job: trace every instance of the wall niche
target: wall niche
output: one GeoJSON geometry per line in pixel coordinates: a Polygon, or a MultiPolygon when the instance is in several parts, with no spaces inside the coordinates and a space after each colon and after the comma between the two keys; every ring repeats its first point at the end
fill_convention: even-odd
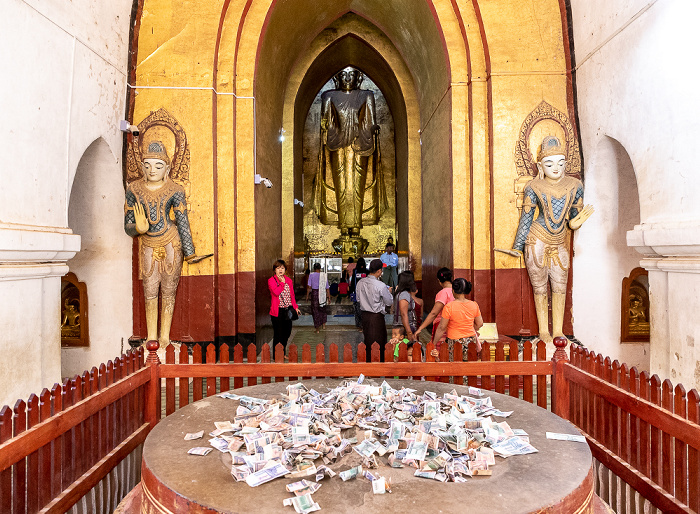
{"type": "Polygon", "coordinates": [[[60,321],[61,333],[61,347],[89,347],[87,287],[85,283],[79,281],[77,277],[73,272],[70,272],[62,278],[61,285],[61,317],[60,321]]]}
{"type": "Polygon", "coordinates": [[[649,307],[650,306],[648,272],[640,266],[632,270],[628,277],[623,278],[622,285],[621,308],[621,343],[630,342],[637,343],[650,341],[650,330],[649,307]]]}

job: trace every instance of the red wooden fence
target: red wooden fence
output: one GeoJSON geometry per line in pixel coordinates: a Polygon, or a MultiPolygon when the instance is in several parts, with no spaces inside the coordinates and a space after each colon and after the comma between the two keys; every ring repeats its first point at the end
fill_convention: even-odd
{"type": "Polygon", "coordinates": [[[357,346],[357,363],[352,362],[352,346],[318,345],[314,356],[309,345],[287,347],[287,363],[282,351],[276,351],[273,363],[267,344],[258,357],[255,346],[220,346],[217,363],[215,347],[195,345],[191,358],[183,345],[178,351],[172,344],[166,350],[163,364],[156,357],[157,342],[150,342],[150,353],[145,365],[143,348],[93,370],[22,402],[0,409],[0,512],[20,513],[41,511],[65,512],[143,441],[151,427],[162,417],[191,402],[228,390],[270,381],[301,380],[316,377],[394,377],[448,381],[497,391],[549,408],[549,391],[553,410],[574,423],[585,433],[594,457],[662,511],[700,511],[699,453],[700,449],[700,397],[695,389],[686,394],[684,388],[617,363],[573,346],[569,362],[561,347],[552,361],[545,360],[545,344],[533,345],[526,341],[520,352],[517,343],[496,343],[492,362],[490,345],[484,344],[480,354],[472,343],[464,356],[461,348],[455,348],[452,362],[448,362],[446,346],[437,360],[431,356],[432,344],[428,345],[426,362],[421,362],[420,347],[414,346],[411,361],[405,347],[400,348],[398,362],[394,362],[393,347],[387,346],[382,363],[378,344],[372,346],[368,363],[364,343],[357,346]]]}
{"type": "MultiPolygon", "coordinates": [[[[461,347],[455,347],[453,362],[448,362],[447,346],[443,345],[439,359],[431,357],[432,343],[428,343],[426,362],[421,362],[421,351],[418,345],[413,346],[410,362],[406,346],[400,346],[398,362],[394,363],[394,345],[386,345],[383,364],[380,358],[380,349],[377,343],[372,346],[370,367],[366,361],[366,346],[361,342],[357,348],[357,363],[352,363],[352,344],[342,346],[342,361],[340,349],[335,343],[329,345],[326,359],[326,347],[322,344],[317,345],[314,360],[309,344],[301,345],[301,353],[296,344],[288,344],[286,362],[281,344],[274,352],[276,359],[272,361],[269,346],[264,344],[258,360],[254,343],[245,349],[239,344],[235,345],[232,352],[226,344],[219,348],[219,362],[216,363],[214,344],[210,344],[206,349],[206,364],[203,364],[203,354],[200,345],[194,345],[190,364],[186,348],[182,345],[178,351],[172,344],[166,348],[164,364],[159,365],[159,376],[165,379],[165,408],[158,417],[169,414],[189,403],[234,388],[278,381],[325,377],[330,378],[357,376],[361,373],[373,377],[426,379],[464,384],[463,376],[467,376],[466,385],[487,389],[520,398],[544,408],[548,407],[547,377],[552,375],[552,363],[545,360],[545,345],[540,341],[536,346],[526,340],[520,361],[518,343],[513,341],[508,346],[512,360],[506,360],[504,342],[495,344],[495,361],[490,361],[491,351],[489,343],[484,343],[479,354],[475,344],[470,344],[464,366],[461,347]]],[[[160,384],[155,384],[154,396],[161,396],[160,384]]]]}
{"type": "Polygon", "coordinates": [[[145,440],[149,427],[144,421],[144,389],[150,378],[150,370],[144,367],[143,350],[139,349],[64,382],[53,386],[51,390],[44,389],[39,396],[32,394],[27,403],[19,399],[11,410],[7,405],[0,410],[0,513],[66,512],[117,465],[145,440]]]}
{"type": "MultiPolygon", "coordinates": [[[[571,347],[571,361],[562,365],[562,377],[568,384],[568,407],[565,401],[557,405],[569,419],[583,431],[595,458],[663,512],[700,512],[700,394],[694,389],[687,393],[682,385],[673,386],[669,380],[662,381],[657,375],[649,375],[584,349],[571,347]]],[[[557,382],[557,394],[562,390],[557,382]]],[[[619,501],[615,496],[610,502],[619,501]]]]}

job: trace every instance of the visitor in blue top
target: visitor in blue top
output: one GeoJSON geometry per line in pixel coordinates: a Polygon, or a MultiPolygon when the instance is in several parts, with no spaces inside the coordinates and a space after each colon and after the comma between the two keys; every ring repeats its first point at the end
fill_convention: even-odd
{"type": "Polygon", "coordinates": [[[393,292],[398,282],[398,255],[394,252],[395,248],[393,243],[387,243],[385,248],[386,252],[382,254],[380,258],[383,264],[383,271],[381,279],[386,285],[390,287],[393,292]]]}

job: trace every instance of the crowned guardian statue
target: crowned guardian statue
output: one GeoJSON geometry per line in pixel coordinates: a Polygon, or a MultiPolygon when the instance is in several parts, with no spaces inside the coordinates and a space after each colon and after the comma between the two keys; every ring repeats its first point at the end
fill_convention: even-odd
{"type": "Polygon", "coordinates": [[[133,182],[127,187],[126,195],[124,225],[126,233],[139,240],[139,272],[143,285],[147,326],[147,340],[159,340],[161,347],[168,346],[177,289],[182,270],[183,260],[193,263],[202,260],[196,256],[188,219],[185,189],[169,178],[170,160],[162,141],[151,141],[143,156],[142,165],[144,178],[133,182]],[[161,296],[160,336],[158,338],[158,308],[159,292],[161,296]]]}
{"type": "Polygon", "coordinates": [[[530,280],[533,288],[540,339],[549,344],[556,337],[563,337],[563,322],[570,257],[569,250],[571,233],[579,228],[595,211],[590,205],[584,207],[583,198],[584,190],[581,180],[565,175],[566,161],[565,150],[556,137],[546,136],[539,148],[537,158],[538,175],[525,186],[522,212],[512,250],[504,252],[518,257],[523,255],[530,280]],[[552,335],[549,331],[548,294],[548,282],[551,288],[552,300],[552,335]]]}

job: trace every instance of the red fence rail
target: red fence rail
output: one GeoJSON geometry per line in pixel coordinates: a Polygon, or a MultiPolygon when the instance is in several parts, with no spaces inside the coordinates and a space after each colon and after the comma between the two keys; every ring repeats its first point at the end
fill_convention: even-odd
{"type": "Polygon", "coordinates": [[[0,410],[0,512],[65,512],[135,448],[143,442],[149,430],[164,416],[191,402],[228,390],[270,381],[301,380],[313,377],[348,377],[353,376],[426,378],[489,389],[549,408],[550,394],[552,410],[576,424],[584,433],[596,459],[664,512],[691,511],[700,512],[700,395],[659,379],[587,351],[572,346],[570,362],[561,348],[552,360],[546,360],[544,344],[497,343],[493,349],[485,343],[480,353],[472,343],[464,355],[461,348],[455,348],[452,362],[448,362],[446,346],[437,360],[431,356],[432,344],[428,345],[426,362],[422,362],[419,346],[415,346],[411,355],[402,346],[395,363],[393,346],[387,345],[382,363],[379,345],[373,344],[367,361],[364,343],[357,346],[357,362],[353,362],[352,346],[318,345],[313,353],[309,344],[287,347],[287,363],[283,351],[275,351],[276,359],[273,363],[268,345],[257,355],[255,346],[221,346],[217,355],[213,344],[204,350],[196,344],[190,357],[185,347],[168,346],[163,363],[156,356],[157,342],[150,342],[149,357],[144,364],[144,349],[137,350],[60,385],[0,410]]]}
{"type": "MultiPolygon", "coordinates": [[[[401,346],[395,363],[393,345],[386,346],[382,363],[379,344],[373,343],[370,353],[370,363],[366,361],[366,347],[363,342],[356,346],[357,362],[353,363],[353,346],[348,343],[340,348],[335,344],[316,346],[313,361],[310,345],[288,345],[286,363],[282,346],[278,345],[274,353],[277,359],[271,360],[270,346],[264,345],[258,357],[254,343],[245,348],[238,344],[231,350],[226,344],[219,347],[219,362],[216,364],[216,350],[213,344],[207,346],[205,364],[201,346],[195,345],[190,357],[184,345],[178,349],[172,344],[166,348],[165,363],[159,365],[159,376],[165,379],[165,408],[158,417],[169,414],[189,403],[234,388],[265,383],[323,377],[333,378],[365,375],[374,377],[426,379],[480,387],[519,398],[548,409],[548,376],[552,375],[552,363],[546,360],[545,343],[532,344],[529,340],[523,343],[523,352],[519,351],[517,341],[507,344],[500,342],[493,345],[484,342],[480,353],[471,342],[464,357],[461,347],[455,347],[452,363],[448,362],[448,349],[444,344],[439,358],[431,357],[433,343],[427,345],[426,362],[422,362],[420,346],[414,345],[410,357],[405,345],[401,346]]],[[[157,397],[163,394],[157,384],[152,394],[157,397]]]]}
{"type": "Polygon", "coordinates": [[[66,381],[62,384],[55,384],[51,390],[44,389],[39,396],[32,394],[27,402],[19,399],[11,410],[7,405],[0,409],[0,513],[65,512],[69,509],[139,445],[145,440],[149,427],[144,421],[144,389],[150,378],[150,370],[144,367],[143,350],[139,349],[66,381]]]}
{"type": "MultiPolygon", "coordinates": [[[[673,386],[669,380],[662,381],[657,375],[649,375],[584,349],[572,347],[570,362],[562,365],[562,376],[568,387],[568,418],[584,432],[595,458],[663,512],[700,512],[700,394],[694,389],[687,393],[682,385],[673,386]]],[[[610,498],[611,502],[617,502],[617,498],[610,498]]],[[[566,410],[565,402],[560,409],[566,410]]]]}

